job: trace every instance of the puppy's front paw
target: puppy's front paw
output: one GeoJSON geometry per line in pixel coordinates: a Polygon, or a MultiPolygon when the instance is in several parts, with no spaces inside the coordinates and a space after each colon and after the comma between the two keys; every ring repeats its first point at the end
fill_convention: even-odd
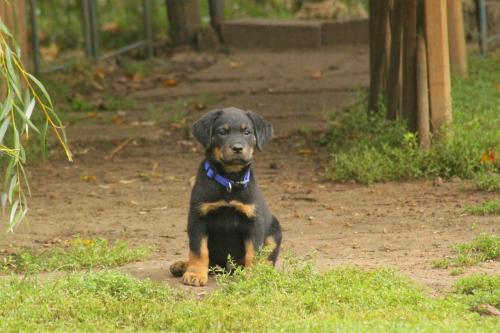
{"type": "Polygon", "coordinates": [[[185,272],[183,276],[183,283],[187,285],[199,287],[197,286],[204,286],[207,284],[208,280],[208,272],[203,272],[187,269],[189,270],[185,272]]]}

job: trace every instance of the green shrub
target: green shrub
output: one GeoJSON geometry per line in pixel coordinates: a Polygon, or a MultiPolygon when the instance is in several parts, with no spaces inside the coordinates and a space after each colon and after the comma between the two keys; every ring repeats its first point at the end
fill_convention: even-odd
{"type": "Polygon", "coordinates": [[[406,131],[404,124],[399,121],[390,121],[385,118],[385,112],[382,106],[380,114],[367,114],[365,102],[361,101],[343,111],[331,115],[329,131],[324,138],[332,153],[332,158],[326,174],[331,178],[339,181],[354,180],[361,183],[368,183],[441,176],[446,179],[455,176],[465,179],[475,178],[479,187],[491,191],[500,189],[500,163],[496,162],[494,152],[500,150],[500,90],[496,88],[496,76],[500,71],[500,62],[494,60],[494,56],[485,59],[473,55],[470,62],[470,77],[466,80],[454,79],[452,92],[453,102],[453,135],[447,143],[435,143],[430,150],[419,150],[416,136],[406,131]],[[490,152],[494,155],[489,157],[490,152]]]}

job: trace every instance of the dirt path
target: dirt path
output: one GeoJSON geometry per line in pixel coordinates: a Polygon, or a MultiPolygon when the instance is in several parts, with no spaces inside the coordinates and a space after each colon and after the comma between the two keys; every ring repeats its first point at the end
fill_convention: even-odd
{"type": "MultiPolygon", "coordinates": [[[[74,236],[125,239],[134,244],[153,244],[157,250],[150,261],[127,265],[122,269],[139,277],[146,277],[180,286],[179,282],[168,275],[168,264],[186,255],[187,241],[185,229],[190,189],[189,180],[193,176],[202,157],[201,147],[191,140],[186,140],[185,128],[166,124],[167,114],[160,114],[159,121],[151,123],[151,108],[209,94],[213,97],[207,108],[232,105],[252,109],[261,113],[276,126],[277,137],[255,161],[257,178],[273,212],[280,220],[284,229],[284,251],[290,251],[300,256],[312,255],[320,269],[341,265],[357,265],[363,267],[392,266],[430,287],[435,292],[446,290],[454,280],[447,270],[432,269],[431,261],[451,254],[450,246],[456,242],[469,241],[481,232],[499,233],[499,217],[480,217],[463,215],[463,207],[493,197],[489,194],[462,190],[468,185],[461,182],[449,182],[437,187],[428,181],[361,186],[352,184],[337,184],[325,181],[322,176],[329,154],[316,144],[316,133],[326,127],[326,114],[353,102],[360,88],[366,87],[368,79],[367,52],[362,48],[341,49],[291,53],[256,52],[249,54],[216,55],[203,60],[204,64],[184,73],[178,85],[171,87],[153,84],[126,94],[136,100],[136,106],[121,114],[124,122],[112,124],[113,113],[104,113],[96,119],[80,119],[82,115],[75,115],[73,123],[68,129],[75,155],[75,163],[69,164],[56,152],[52,161],[29,169],[33,194],[29,219],[12,235],[1,235],[0,249],[10,251],[21,246],[41,246],[45,243],[74,236]],[[135,139],[111,160],[110,153],[120,143],[129,138],[135,139]],[[300,155],[299,149],[312,149],[312,155],[300,155]]],[[[172,59],[180,63],[199,63],[201,55],[177,55],[172,59]]],[[[490,262],[466,271],[500,271],[499,262],[490,262]]],[[[194,111],[193,118],[206,111],[194,111]]]]}

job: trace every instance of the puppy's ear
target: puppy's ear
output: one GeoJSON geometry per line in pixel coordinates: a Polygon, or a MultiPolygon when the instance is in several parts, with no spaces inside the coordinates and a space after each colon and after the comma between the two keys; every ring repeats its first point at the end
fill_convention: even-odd
{"type": "Polygon", "coordinates": [[[273,134],[273,128],[271,124],[265,120],[259,115],[252,111],[247,111],[247,114],[253,123],[255,131],[257,150],[261,151],[266,143],[272,138],[273,134]]]}
{"type": "Polygon", "coordinates": [[[196,140],[202,144],[205,148],[209,148],[211,144],[213,126],[214,122],[217,118],[222,112],[221,110],[212,110],[204,115],[192,125],[192,133],[196,140]]]}

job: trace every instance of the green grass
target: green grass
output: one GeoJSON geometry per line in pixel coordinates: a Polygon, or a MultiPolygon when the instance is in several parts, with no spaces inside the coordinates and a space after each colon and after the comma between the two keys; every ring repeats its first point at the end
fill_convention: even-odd
{"type": "Polygon", "coordinates": [[[125,241],[118,241],[111,245],[107,240],[101,239],[77,239],[68,241],[65,245],[59,245],[43,250],[24,249],[13,255],[6,257],[0,264],[0,270],[7,271],[13,271],[19,273],[32,273],[49,271],[72,270],[111,267],[119,266],[127,263],[146,259],[151,255],[152,249],[145,246],[130,248],[125,241]]]}
{"type": "Polygon", "coordinates": [[[500,192],[500,174],[497,172],[482,172],[478,174],[474,177],[474,179],[476,184],[479,189],[490,192],[500,192]]]}
{"type": "Polygon", "coordinates": [[[476,264],[490,260],[496,260],[500,259],[500,235],[479,234],[473,242],[454,244],[454,256],[449,259],[444,259],[433,261],[433,267],[437,268],[460,267],[476,265],[476,264]]]}
{"type": "Polygon", "coordinates": [[[465,212],[470,214],[477,215],[500,215],[500,199],[495,199],[497,200],[493,200],[485,201],[484,203],[474,206],[470,206],[465,208],[465,212]]]}
{"type": "Polygon", "coordinates": [[[465,80],[454,79],[452,88],[453,108],[453,136],[448,143],[435,143],[432,149],[425,151],[419,149],[417,137],[407,131],[403,123],[386,120],[384,114],[367,115],[365,102],[361,101],[355,105],[332,115],[330,129],[324,140],[331,150],[332,157],[327,173],[330,178],[341,181],[354,180],[361,183],[368,183],[407,180],[440,176],[446,179],[457,176],[463,179],[474,179],[480,188],[491,191],[500,191],[500,163],[496,163],[494,159],[483,159],[487,152],[500,150],[500,90],[496,85],[498,81],[497,75],[500,71],[500,62],[497,54],[490,57],[480,57],[472,55],[469,64],[469,78],[465,80]]]}
{"type": "Polygon", "coordinates": [[[459,280],[454,284],[454,293],[460,295],[464,295],[465,302],[475,309],[482,304],[488,304],[500,309],[500,275],[490,275],[482,273],[474,274],[459,280]]]}
{"type": "Polygon", "coordinates": [[[325,273],[317,273],[310,265],[300,266],[288,262],[283,270],[277,270],[267,265],[257,265],[249,272],[238,272],[233,276],[222,276],[218,290],[205,295],[203,299],[196,300],[179,291],[174,291],[164,283],[141,281],[114,271],[74,273],[64,277],[42,280],[31,278],[25,280],[14,278],[0,280],[0,331],[54,331],[58,332],[137,331],[215,332],[277,332],[354,332],[494,332],[498,325],[497,319],[483,317],[469,309],[472,303],[488,299],[492,304],[497,291],[489,286],[492,280],[485,278],[481,281],[471,282],[467,281],[457,285],[455,294],[440,298],[428,297],[421,288],[394,271],[382,269],[367,271],[355,268],[338,268],[325,273]],[[476,290],[482,291],[479,301],[476,290]]]}

